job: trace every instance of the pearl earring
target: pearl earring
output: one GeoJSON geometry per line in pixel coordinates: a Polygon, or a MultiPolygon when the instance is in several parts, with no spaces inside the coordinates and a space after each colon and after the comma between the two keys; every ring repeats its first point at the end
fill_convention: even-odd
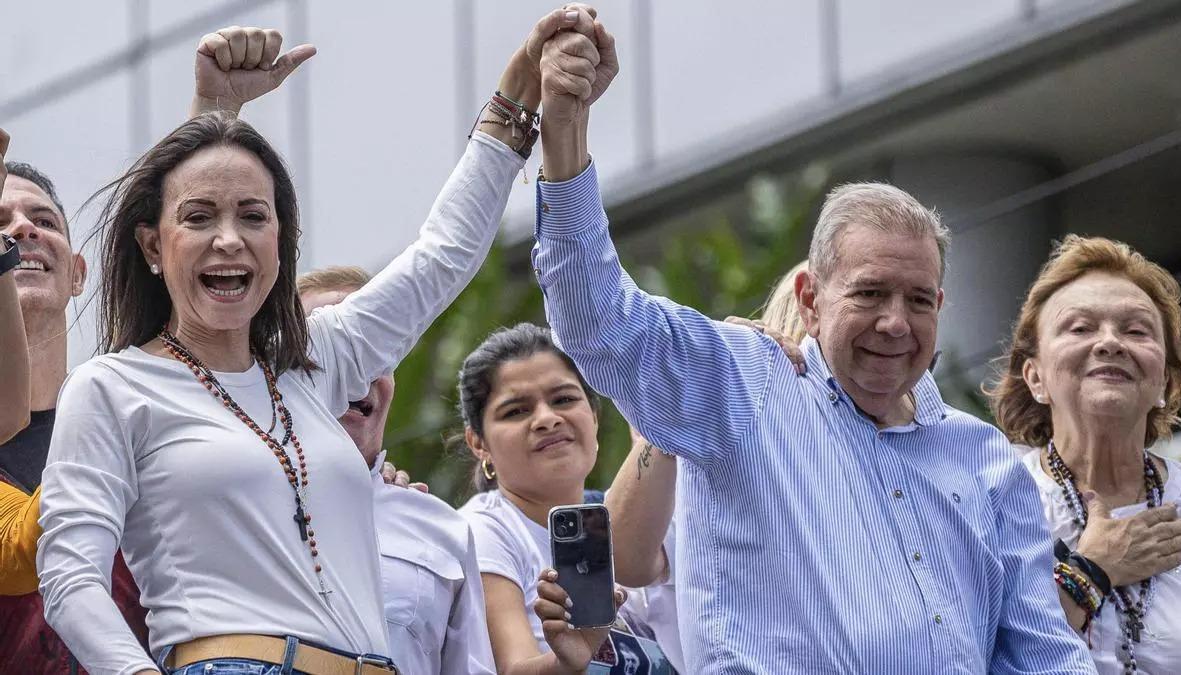
{"type": "Polygon", "coordinates": [[[1036,394],[1034,397],[1035,401],[1040,404],[1044,404],[1045,402],[1045,396],[1041,394],[1036,394]]]}
{"type": "Polygon", "coordinates": [[[1166,406],[1166,402],[1164,398],[1163,397],[1159,399],[1158,400],[1156,404],[1156,408],[1161,409],[1162,409],[1166,406]]]}
{"type": "Polygon", "coordinates": [[[158,264],[152,263],[150,266],[150,270],[152,274],[158,276],[160,273],[160,268],[158,264]]]}

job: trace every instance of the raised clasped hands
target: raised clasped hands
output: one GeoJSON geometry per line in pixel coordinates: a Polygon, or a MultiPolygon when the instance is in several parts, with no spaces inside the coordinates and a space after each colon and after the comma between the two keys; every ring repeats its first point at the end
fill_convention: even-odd
{"type": "Polygon", "coordinates": [[[539,63],[541,83],[543,117],[552,123],[567,124],[578,121],[585,112],[606,90],[620,70],[613,37],[598,19],[594,8],[581,4],[566,5],[566,11],[578,11],[580,19],[577,26],[571,30],[560,31],[545,42],[541,50],[539,63]]]}
{"type": "Polygon", "coordinates": [[[587,129],[589,107],[603,94],[619,71],[614,39],[598,19],[595,10],[585,5],[574,4],[565,6],[564,11],[578,11],[579,20],[575,29],[559,31],[542,45],[539,64],[541,83],[541,131],[544,171],[547,181],[563,181],[575,177],[588,166],[587,129]]]}
{"type": "Polygon", "coordinates": [[[309,44],[301,44],[280,57],[283,37],[278,30],[233,26],[205,35],[197,46],[195,68],[196,86],[191,116],[210,111],[220,110],[238,113],[244,104],[258,98],[275,89],[304,62],[316,54],[316,48],[309,44]]]}

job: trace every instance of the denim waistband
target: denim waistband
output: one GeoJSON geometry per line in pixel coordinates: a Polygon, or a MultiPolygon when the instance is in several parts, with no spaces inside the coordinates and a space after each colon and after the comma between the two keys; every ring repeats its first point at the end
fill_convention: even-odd
{"type": "MultiPolygon", "coordinates": [[[[293,636],[273,636],[285,640],[284,661],[280,664],[275,664],[281,666],[280,675],[291,675],[293,671],[293,665],[298,646],[302,644],[335,654],[351,660],[361,657],[384,662],[387,667],[395,667],[394,662],[388,657],[370,653],[358,654],[345,651],[308,641],[302,641],[293,636]]],[[[166,667],[166,662],[176,645],[168,645],[162,649],[156,662],[162,673],[167,673],[173,672],[166,667]]],[[[231,654],[226,657],[231,658],[231,654]]]]}

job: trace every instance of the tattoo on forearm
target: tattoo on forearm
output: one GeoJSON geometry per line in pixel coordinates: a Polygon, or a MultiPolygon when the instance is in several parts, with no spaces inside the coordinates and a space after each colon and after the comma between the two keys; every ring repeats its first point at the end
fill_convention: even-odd
{"type": "Polygon", "coordinates": [[[637,458],[637,480],[641,480],[643,470],[649,467],[651,462],[651,456],[654,446],[650,443],[645,443],[644,447],[641,450],[640,454],[637,458]]]}

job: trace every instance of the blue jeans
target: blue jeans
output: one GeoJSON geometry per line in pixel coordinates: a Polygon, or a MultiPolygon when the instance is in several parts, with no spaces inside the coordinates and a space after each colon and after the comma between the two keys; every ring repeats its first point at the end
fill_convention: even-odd
{"type": "Polygon", "coordinates": [[[248,659],[226,658],[194,663],[179,669],[173,670],[168,675],[304,675],[302,671],[284,670],[284,666],[248,659]]]}

